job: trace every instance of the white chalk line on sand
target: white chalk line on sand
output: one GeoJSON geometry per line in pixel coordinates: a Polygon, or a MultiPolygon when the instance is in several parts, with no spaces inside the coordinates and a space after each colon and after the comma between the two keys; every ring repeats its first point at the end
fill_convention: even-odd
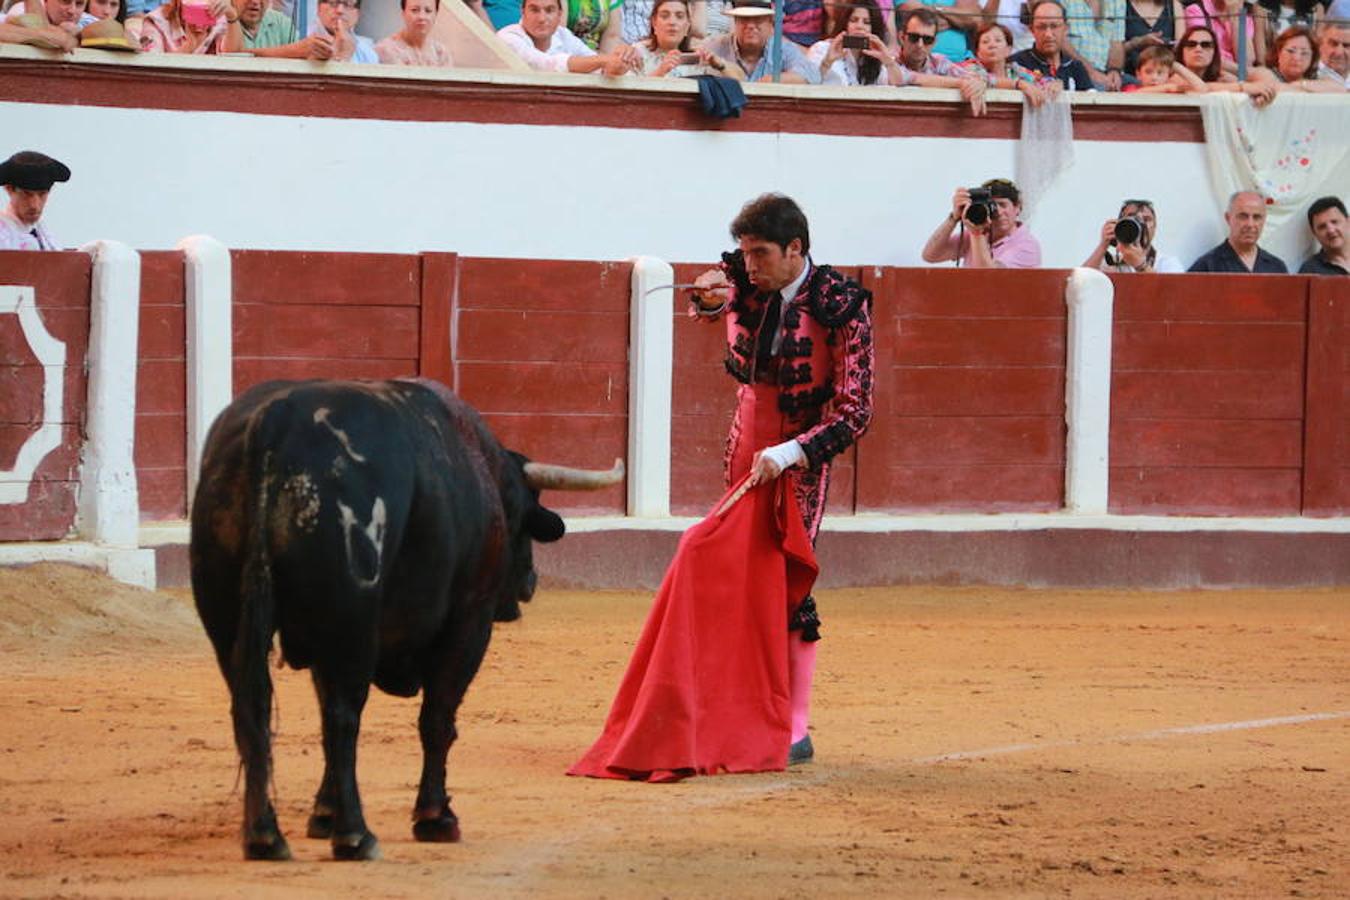
{"type": "Polygon", "coordinates": [[[969,751],[961,751],[914,759],[913,764],[928,765],[946,761],[955,761],[1041,750],[1097,744],[1164,739],[1169,737],[1208,734],[1264,728],[1350,718],[1350,711],[1338,711],[1209,724],[1173,727],[1131,734],[1092,739],[1079,739],[1055,742],[1015,744],[969,751]]]}
{"type": "MultiPolygon", "coordinates": [[[[1229,722],[1171,727],[1130,734],[1052,742],[1024,743],[967,751],[960,751],[911,759],[909,765],[926,765],[1035,751],[1219,733],[1293,725],[1350,718],[1350,711],[1337,711],[1229,722]]],[[[554,841],[534,842],[524,848],[514,846],[509,855],[499,862],[516,876],[507,883],[514,892],[532,884],[546,866],[559,858],[571,848],[609,832],[617,835],[623,830],[621,825],[609,822],[599,815],[588,818],[588,826],[574,829],[554,841]]],[[[775,777],[756,776],[732,790],[684,798],[672,805],[691,810],[712,808],[740,803],[748,797],[762,797],[820,785],[846,776],[847,771],[822,767],[797,774],[780,773],[775,777]]],[[[667,812],[673,816],[678,812],[673,809],[667,812]]]]}

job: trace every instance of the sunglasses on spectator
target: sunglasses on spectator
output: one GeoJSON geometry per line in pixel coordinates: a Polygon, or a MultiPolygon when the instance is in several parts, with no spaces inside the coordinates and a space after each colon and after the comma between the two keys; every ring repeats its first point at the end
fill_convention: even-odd
{"type": "Polygon", "coordinates": [[[936,42],[936,35],[926,35],[905,31],[904,36],[910,43],[922,43],[927,46],[931,46],[936,42]]]}
{"type": "Polygon", "coordinates": [[[354,9],[359,8],[360,3],[359,0],[317,0],[321,4],[328,5],[333,7],[354,9]]]}
{"type": "Polygon", "coordinates": [[[1215,46],[1215,41],[1190,39],[1181,42],[1181,47],[1186,48],[1213,49],[1215,46]]]}

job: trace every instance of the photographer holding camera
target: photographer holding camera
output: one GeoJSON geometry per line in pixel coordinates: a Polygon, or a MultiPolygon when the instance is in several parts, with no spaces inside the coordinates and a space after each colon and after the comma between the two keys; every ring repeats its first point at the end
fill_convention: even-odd
{"type": "Polygon", "coordinates": [[[1156,230],[1156,212],[1150,200],[1124,200],[1116,218],[1109,219],[1103,224],[1098,245],[1082,265],[1088,268],[1097,268],[1110,272],[1136,272],[1181,273],[1185,269],[1177,258],[1159,253],[1152,243],[1156,230]]]}
{"type": "Polygon", "coordinates": [[[935,263],[952,260],[968,268],[1037,268],[1041,262],[1041,251],[1038,241],[1018,219],[1021,211],[1020,193],[1014,183],[1005,179],[991,179],[977,188],[957,188],[953,196],[951,211],[933,232],[923,248],[922,257],[926,262],[935,263]]]}

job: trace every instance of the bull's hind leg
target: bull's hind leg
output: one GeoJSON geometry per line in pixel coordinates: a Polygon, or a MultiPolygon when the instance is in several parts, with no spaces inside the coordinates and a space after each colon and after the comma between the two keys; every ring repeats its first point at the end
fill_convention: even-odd
{"type": "Polygon", "coordinates": [[[446,763],[449,750],[457,736],[456,721],[457,710],[486,652],[491,632],[491,604],[476,604],[488,614],[482,621],[466,623],[445,653],[437,655],[442,661],[440,668],[426,683],[419,719],[419,730],[423,753],[423,767],[419,791],[413,814],[415,840],[427,842],[457,842],[461,836],[458,819],[451,808],[446,789],[446,763]]]}
{"type": "Polygon", "coordinates": [[[368,675],[347,673],[334,674],[315,666],[313,679],[321,708],[325,770],[324,781],[316,798],[315,814],[311,819],[311,828],[315,827],[315,819],[331,815],[331,839],[334,858],[341,860],[368,860],[380,858],[377,837],[366,827],[356,781],[356,751],[361,716],[369,691],[368,675]]]}
{"type": "Polygon", "coordinates": [[[245,858],[252,860],[289,860],[292,854],[279,828],[274,808],[268,792],[271,774],[271,745],[270,724],[272,689],[270,678],[265,676],[265,683],[248,692],[249,697],[233,696],[232,713],[236,743],[245,771],[245,790],[243,840],[245,858]]]}

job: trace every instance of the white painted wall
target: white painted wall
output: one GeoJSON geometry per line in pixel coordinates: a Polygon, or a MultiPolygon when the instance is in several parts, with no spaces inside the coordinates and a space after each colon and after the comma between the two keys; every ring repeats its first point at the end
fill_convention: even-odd
{"type": "MultiPolygon", "coordinates": [[[[54,190],[45,221],[67,247],[106,237],[141,249],[170,248],[186,234],[209,234],[230,247],[408,252],[435,250],[506,257],[619,259],[645,254],[676,261],[709,260],[729,243],[725,227],[744,201],[763,190],[782,190],[801,202],[812,221],[816,258],[836,264],[922,265],[918,251],[946,210],[953,187],[1013,173],[1014,141],[846,137],[297,118],[261,115],[0,103],[0,129],[25,147],[40,148],[72,166],[74,177],[54,190]]],[[[1187,263],[1224,237],[1221,212],[1209,191],[1203,145],[1190,143],[1112,143],[1079,141],[1074,165],[1039,203],[1029,224],[1042,241],[1046,266],[1077,266],[1092,250],[1102,222],[1125,196],[1156,200],[1160,219],[1159,246],[1187,263]]]]}

